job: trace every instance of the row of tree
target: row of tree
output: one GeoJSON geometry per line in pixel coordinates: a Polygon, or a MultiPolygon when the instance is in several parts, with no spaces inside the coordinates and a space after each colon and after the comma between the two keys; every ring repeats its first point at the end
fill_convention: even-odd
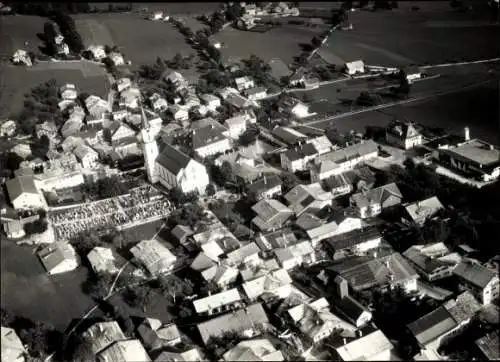
{"type": "Polygon", "coordinates": [[[78,32],[74,21],[71,16],[58,11],[52,16],[52,20],[58,24],[61,34],[63,35],[68,46],[74,53],[79,54],[83,52],[84,48],[83,41],[80,34],[78,32]]]}

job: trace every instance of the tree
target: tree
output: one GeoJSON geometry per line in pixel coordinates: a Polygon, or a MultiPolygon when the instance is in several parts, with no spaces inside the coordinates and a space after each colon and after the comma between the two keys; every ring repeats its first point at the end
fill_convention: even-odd
{"type": "Polygon", "coordinates": [[[211,182],[208,186],[207,184],[206,192],[208,196],[212,196],[215,195],[216,191],[215,187],[211,182]]]}
{"type": "Polygon", "coordinates": [[[9,170],[13,171],[18,170],[20,165],[23,160],[23,158],[13,152],[9,152],[6,156],[6,165],[9,170]]]}
{"type": "Polygon", "coordinates": [[[108,294],[111,286],[115,277],[107,273],[102,273],[95,277],[86,281],[83,286],[83,289],[85,293],[90,295],[98,300],[103,300],[108,294]]]}
{"type": "Polygon", "coordinates": [[[231,165],[228,161],[224,161],[220,168],[220,171],[222,179],[224,182],[225,183],[232,180],[233,178],[233,170],[231,165]]]}
{"type": "Polygon", "coordinates": [[[374,97],[369,93],[365,91],[362,91],[356,100],[356,102],[358,105],[367,106],[372,106],[376,105],[376,101],[374,97]]]}
{"type": "Polygon", "coordinates": [[[162,293],[171,297],[175,305],[177,301],[177,296],[181,295],[186,296],[192,295],[193,291],[193,285],[189,280],[185,279],[183,280],[178,277],[174,275],[170,275],[166,276],[161,276],[158,280],[162,293]]]}
{"type": "Polygon", "coordinates": [[[10,314],[3,308],[1,308],[0,311],[0,320],[1,326],[4,326],[9,327],[14,320],[16,318],[10,314]]]}
{"type": "Polygon", "coordinates": [[[35,157],[38,157],[43,159],[45,158],[50,147],[50,140],[47,135],[43,134],[40,138],[34,140],[34,142],[31,146],[32,152],[35,157]]]}
{"type": "Polygon", "coordinates": [[[137,286],[133,287],[127,287],[125,291],[124,296],[126,302],[133,307],[142,307],[143,311],[147,311],[151,305],[154,299],[154,296],[149,288],[144,286],[137,286]]]}
{"type": "Polygon", "coordinates": [[[42,233],[46,231],[48,226],[47,222],[43,219],[40,219],[33,222],[24,224],[23,228],[24,230],[27,235],[38,234],[42,233]]]}
{"type": "Polygon", "coordinates": [[[295,174],[288,172],[286,172],[281,174],[282,186],[283,192],[284,194],[288,192],[296,186],[298,185],[300,180],[298,178],[295,174]]]}
{"type": "Polygon", "coordinates": [[[36,321],[28,328],[24,328],[20,330],[19,335],[20,339],[26,344],[28,345],[28,353],[34,357],[40,358],[45,357],[50,353],[57,349],[62,341],[62,337],[61,333],[57,332],[53,326],[47,323],[36,321]]]}
{"type": "Polygon", "coordinates": [[[256,127],[251,127],[247,129],[239,136],[238,142],[239,141],[240,146],[247,146],[255,142],[257,139],[260,133],[260,129],[256,127]]]}

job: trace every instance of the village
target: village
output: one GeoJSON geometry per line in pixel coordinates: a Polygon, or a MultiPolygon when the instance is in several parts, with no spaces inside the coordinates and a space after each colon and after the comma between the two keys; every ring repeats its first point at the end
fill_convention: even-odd
{"type": "MultiPolygon", "coordinates": [[[[350,1],[327,31],[313,41],[312,48],[293,72],[278,80],[270,77],[270,66],[254,55],[242,62],[221,63],[219,51],[227,45],[197,33],[186,37],[191,45],[205,55],[208,76],[195,83],[181,65],[175,71],[160,62],[131,72],[132,62],[116,47],[96,43],[82,50],[78,63],[105,68],[108,84],[107,95],[83,92],[78,82],[59,84],[54,80],[35,86],[27,97],[23,119],[7,119],[0,124],[0,141],[12,146],[2,157],[2,253],[21,269],[44,270],[33,277],[26,277],[17,288],[26,290],[26,303],[47,304],[35,292],[49,285],[55,296],[66,285],[72,285],[50,310],[67,309],[67,323],[62,327],[48,316],[21,329],[17,310],[2,305],[2,361],[58,360],[139,361],[305,361],[498,359],[499,267],[498,240],[500,148],[476,136],[473,121],[457,133],[426,125],[418,119],[393,118],[386,126],[366,126],[364,131],[339,132],[340,117],[400,102],[427,92],[426,83],[439,76],[430,66],[372,66],[358,58],[328,70],[328,77],[307,70],[309,59],[319,52],[334,31],[354,31],[345,13],[355,10],[350,1]],[[355,100],[334,113],[322,113],[304,93],[337,83],[358,93],[355,100]],[[364,89],[383,79],[383,96],[364,89]],[[81,293],[89,300],[85,307],[73,312],[81,293]]],[[[211,26],[223,28],[229,18],[240,31],[249,31],[273,21],[304,16],[297,3],[226,4],[211,26]]],[[[75,42],[59,23],[53,42],[57,55],[51,62],[64,62],[75,42]]],[[[167,22],[183,33],[183,23],[165,11],[146,13],[143,22],[167,22]]],[[[33,55],[19,48],[10,61],[20,67],[36,67],[33,55]]],[[[180,56],[175,62],[190,62],[180,56]]]]}

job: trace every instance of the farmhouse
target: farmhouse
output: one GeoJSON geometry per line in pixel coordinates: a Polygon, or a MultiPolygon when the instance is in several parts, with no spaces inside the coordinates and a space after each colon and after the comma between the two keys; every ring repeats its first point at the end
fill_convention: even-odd
{"type": "Polygon", "coordinates": [[[333,214],[328,223],[320,225],[318,227],[307,230],[307,234],[310,239],[313,246],[318,245],[322,240],[353,231],[362,228],[366,224],[349,209],[346,209],[333,214]]]}
{"type": "Polygon", "coordinates": [[[316,150],[312,144],[307,143],[301,146],[297,146],[294,148],[290,148],[286,151],[280,154],[281,167],[286,170],[290,172],[302,171],[306,170],[309,163],[315,159],[318,154],[316,150]]]}
{"type": "Polygon", "coordinates": [[[346,342],[335,349],[335,357],[342,361],[353,361],[357,360],[376,361],[384,361],[399,360],[394,346],[388,338],[384,334],[381,330],[377,330],[364,336],[361,333],[361,337],[350,341],[346,342]]]}
{"type": "Polygon", "coordinates": [[[270,341],[269,339],[258,338],[260,339],[255,339],[240,341],[236,346],[224,353],[223,357],[223,361],[285,361],[282,352],[276,349],[270,341]]]}
{"type": "Polygon", "coordinates": [[[194,130],[193,129],[192,136],[192,147],[196,154],[203,158],[217,154],[226,152],[231,149],[231,145],[229,139],[224,136],[219,129],[217,129],[212,125],[208,125],[208,126],[194,130]]]}
{"type": "Polygon", "coordinates": [[[105,100],[99,97],[94,95],[91,95],[85,99],[85,105],[90,115],[97,117],[103,117],[106,112],[110,112],[111,111],[109,103],[105,100]]]}
{"type": "Polygon", "coordinates": [[[115,66],[120,66],[125,64],[125,62],[122,54],[118,52],[113,52],[109,53],[108,57],[112,62],[115,66]]]}
{"type": "Polygon", "coordinates": [[[362,60],[356,60],[358,61],[347,62],[344,67],[345,71],[348,75],[354,75],[359,73],[363,73],[365,72],[365,68],[364,63],[362,60]]]}
{"type": "Polygon", "coordinates": [[[318,154],[321,155],[329,152],[334,149],[333,145],[330,141],[327,136],[323,135],[318,137],[317,137],[307,140],[306,143],[312,144],[314,148],[315,148],[318,154]]]}
{"type": "Polygon", "coordinates": [[[146,269],[151,275],[156,276],[169,272],[174,268],[177,258],[161,243],[155,239],[144,240],[139,243],[130,250],[133,255],[146,269]]]}
{"type": "Polygon", "coordinates": [[[22,342],[16,333],[14,329],[2,326],[1,327],[1,354],[2,362],[23,362],[26,360],[26,356],[27,352],[22,342]]]}
{"type": "Polygon", "coordinates": [[[267,96],[267,92],[266,88],[262,87],[254,87],[248,89],[244,92],[247,98],[252,101],[259,100],[264,98],[267,96]]]}
{"type": "Polygon", "coordinates": [[[486,305],[490,304],[494,300],[499,297],[499,279],[498,275],[495,271],[490,269],[475,262],[469,261],[462,261],[453,271],[453,273],[459,281],[459,286],[460,290],[470,291],[482,304],[486,305]]]}
{"type": "Polygon", "coordinates": [[[33,176],[20,176],[9,180],[5,183],[10,200],[15,210],[29,209],[34,208],[45,208],[46,206],[45,200],[37,188],[35,184],[33,176]]]}
{"type": "Polygon", "coordinates": [[[409,149],[422,144],[423,138],[419,131],[416,129],[414,124],[410,122],[404,122],[396,120],[389,125],[386,130],[386,141],[390,144],[395,145],[404,149],[409,149]]]}
{"type": "Polygon", "coordinates": [[[200,96],[200,97],[203,103],[209,110],[214,111],[219,107],[221,106],[221,102],[219,98],[211,94],[204,94],[200,96]]]}
{"type": "Polygon", "coordinates": [[[77,98],[78,94],[76,87],[74,84],[68,84],[70,83],[63,85],[60,89],[60,95],[62,99],[67,100],[74,100],[77,98]]]}
{"type": "Polygon", "coordinates": [[[5,120],[0,126],[0,136],[5,137],[5,136],[9,137],[14,135],[16,130],[16,122],[12,120],[5,120]]]}
{"type": "Polygon", "coordinates": [[[426,251],[430,248],[419,245],[415,245],[407,249],[403,254],[403,256],[408,259],[421,275],[428,281],[433,281],[445,278],[451,276],[455,268],[460,261],[461,258],[454,259],[454,258],[448,256],[449,252],[444,255],[431,255],[426,251]]]}
{"type": "Polygon", "coordinates": [[[78,145],[73,152],[82,165],[83,168],[87,169],[91,169],[97,166],[98,166],[98,161],[99,157],[98,153],[88,146],[84,145],[78,145]]]}
{"type": "Polygon", "coordinates": [[[188,110],[181,106],[177,104],[173,104],[175,105],[171,105],[168,109],[168,111],[172,116],[175,121],[186,121],[189,119],[189,115],[188,110]]]}
{"type": "Polygon", "coordinates": [[[105,58],[106,58],[106,56],[105,47],[101,45],[90,45],[87,49],[87,51],[91,54],[94,59],[99,61],[105,58]]]}
{"type": "Polygon", "coordinates": [[[96,247],[87,254],[87,258],[90,265],[93,271],[97,274],[103,273],[107,273],[113,275],[117,274],[125,262],[120,256],[116,255],[114,251],[110,248],[96,247]]]}
{"type": "Polygon", "coordinates": [[[57,243],[48,246],[37,253],[44,267],[49,275],[57,274],[71,271],[75,269],[79,266],[79,259],[73,246],[66,242],[57,243]]]}
{"type": "Polygon", "coordinates": [[[350,201],[351,204],[355,209],[358,215],[362,218],[374,217],[380,214],[385,209],[401,204],[402,195],[399,189],[395,183],[391,183],[368,191],[357,193],[351,196],[350,201]]]}
{"type": "Polygon", "coordinates": [[[234,79],[237,90],[241,92],[248,89],[255,87],[255,85],[254,81],[251,77],[247,76],[242,76],[244,77],[239,77],[234,79]]]}
{"type": "Polygon", "coordinates": [[[13,63],[17,65],[25,65],[30,67],[32,66],[32,62],[31,58],[28,53],[25,50],[19,49],[13,54],[12,61],[13,63]]]}

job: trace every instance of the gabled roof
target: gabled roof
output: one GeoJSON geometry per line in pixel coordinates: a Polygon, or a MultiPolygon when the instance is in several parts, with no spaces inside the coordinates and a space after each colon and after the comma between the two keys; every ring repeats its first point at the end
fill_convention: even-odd
{"type": "Polygon", "coordinates": [[[415,337],[418,342],[422,345],[425,345],[433,341],[456,327],[457,323],[448,311],[442,306],[429,313],[408,325],[408,328],[415,337]]]}
{"type": "Polygon", "coordinates": [[[282,182],[279,176],[274,174],[272,175],[267,175],[247,186],[247,187],[250,193],[251,192],[256,193],[258,195],[269,190],[273,189],[278,186],[279,186],[283,183],[282,182]]]}
{"type": "Polygon", "coordinates": [[[315,155],[318,153],[314,146],[309,143],[307,143],[299,147],[291,148],[290,148],[284,153],[287,158],[291,161],[294,161],[302,159],[306,157],[310,157],[315,155]]]}
{"type": "Polygon", "coordinates": [[[412,122],[404,122],[397,120],[391,123],[387,128],[387,132],[391,134],[396,137],[403,139],[411,138],[420,135],[420,134],[412,122]]]}
{"type": "Polygon", "coordinates": [[[359,208],[364,207],[375,204],[383,204],[388,198],[393,196],[402,200],[402,196],[401,192],[395,183],[389,183],[391,184],[384,185],[377,188],[373,189],[363,192],[357,193],[351,196],[351,198],[359,208]]]}
{"type": "Polygon", "coordinates": [[[100,352],[96,357],[97,361],[101,362],[110,361],[114,361],[133,362],[137,361],[146,362],[152,361],[149,356],[140,341],[136,339],[132,339],[128,340],[124,340],[115,342],[111,345],[105,349],[100,352]]]}
{"type": "Polygon", "coordinates": [[[243,340],[223,355],[225,361],[284,361],[281,351],[277,351],[269,339],[258,338],[258,339],[243,340]]]}
{"type": "Polygon", "coordinates": [[[280,213],[291,213],[292,211],[284,205],[278,201],[273,199],[265,199],[260,201],[252,207],[252,210],[259,216],[265,220],[270,221],[280,213]]]}
{"type": "Polygon", "coordinates": [[[9,180],[5,183],[11,202],[16,199],[24,193],[26,193],[38,195],[38,189],[36,188],[33,176],[19,176],[9,180]]]}
{"type": "Polygon", "coordinates": [[[457,323],[461,323],[469,320],[483,307],[475,298],[470,291],[465,291],[459,295],[454,299],[448,301],[443,305],[453,317],[457,323]]]}
{"type": "Polygon", "coordinates": [[[16,333],[14,329],[1,326],[1,353],[2,361],[8,362],[9,361],[21,361],[20,357],[24,361],[23,355],[27,352],[26,351],[22,342],[16,333]]]}
{"type": "Polygon", "coordinates": [[[203,271],[209,269],[217,264],[209,257],[203,252],[200,252],[194,259],[190,266],[193,270],[199,271],[203,271]]]}
{"type": "Polygon", "coordinates": [[[369,241],[382,237],[377,227],[373,226],[368,227],[354,230],[334,236],[330,238],[325,241],[329,246],[335,250],[341,250],[346,248],[350,248],[369,241]]]}
{"type": "Polygon", "coordinates": [[[354,144],[322,155],[317,158],[317,163],[328,161],[338,164],[345,162],[349,160],[368,155],[369,154],[378,152],[378,147],[376,143],[372,140],[366,140],[361,143],[354,144]]]}
{"type": "Polygon", "coordinates": [[[164,144],[164,147],[161,152],[157,157],[156,162],[168,170],[175,175],[178,175],[180,171],[184,169],[188,165],[191,160],[191,158],[179,150],[172,146],[168,144],[164,144]]]}
{"type": "Polygon", "coordinates": [[[483,289],[494,277],[498,277],[495,272],[477,263],[464,261],[457,265],[453,272],[453,273],[466,281],[471,284],[479,288],[483,289]]]}
{"type": "Polygon", "coordinates": [[[369,361],[384,351],[395,349],[394,346],[381,330],[377,330],[371,333],[340,346],[336,350],[343,361],[359,361],[364,360],[369,361]]]}
{"type": "Polygon", "coordinates": [[[199,129],[193,130],[192,135],[192,146],[194,150],[199,149],[207,146],[227,139],[222,133],[222,132],[211,125],[199,129]]]}
{"type": "Polygon", "coordinates": [[[368,309],[351,296],[349,294],[343,298],[335,300],[335,308],[341,312],[347,319],[350,322],[356,325],[358,319],[363,313],[367,313],[371,314],[368,309]]]}
{"type": "Polygon", "coordinates": [[[208,312],[213,309],[219,308],[226,305],[241,301],[241,296],[237,289],[233,288],[225,291],[202,298],[193,301],[193,305],[195,309],[196,313],[201,313],[208,312]]]}
{"type": "Polygon", "coordinates": [[[271,293],[271,294],[279,288],[285,285],[291,284],[292,280],[288,273],[285,269],[276,269],[278,270],[271,271],[264,275],[256,279],[249,281],[245,282],[242,286],[244,291],[248,298],[252,300],[266,293],[271,293]]]}
{"type": "Polygon", "coordinates": [[[500,343],[499,333],[497,329],[496,331],[491,332],[480,338],[475,341],[476,345],[488,360],[500,360],[500,351],[499,347],[500,343]]]}

